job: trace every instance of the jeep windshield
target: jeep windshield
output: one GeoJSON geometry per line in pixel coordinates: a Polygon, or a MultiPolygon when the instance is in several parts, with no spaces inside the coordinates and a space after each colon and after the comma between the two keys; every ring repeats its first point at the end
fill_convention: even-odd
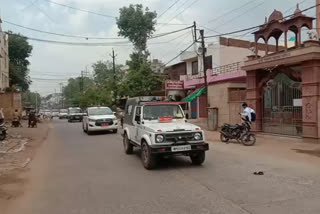
{"type": "Polygon", "coordinates": [[[88,109],[88,113],[90,116],[101,115],[112,115],[113,113],[110,108],[96,108],[92,109],[88,109]]]}
{"type": "Polygon", "coordinates": [[[81,109],[71,109],[69,110],[71,114],[80,113],[81,113],[81,109]]]}
{"type": "Polygon", "coordinates": [[[179,105],[145,105],[143,109],[143,119],[148,120],[158,120],[160,116],[161,117],[172,117],[172,119],[182,119],[184,118],[183,113],[179,105]]]}

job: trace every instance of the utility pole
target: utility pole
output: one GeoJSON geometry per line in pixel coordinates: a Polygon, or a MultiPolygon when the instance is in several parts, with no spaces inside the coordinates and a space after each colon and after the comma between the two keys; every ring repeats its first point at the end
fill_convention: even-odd
{"type": "Polygon", "coordinates": [[[196,23],[194,20],[193,24],[194,32],[194,41],[197,42],[197,34],[196,23]]]}
{"type": "Polygon", "coordinates": [[[201,41],[202,53],[203,64],[204,78],[206,92],[206,96],[207,104],[207,106],[209,102],[208,97],[208,88],[207,77],[206,66],[207,68],[206,63],[206,56],[205,58],[206,51],[204,37],[204,30],[200,30],[201,41]]]}
{"type": "Polygon", "coordinates": [[[115,58],[116,56],[113,49],[112,50],[112,55],[109,55],[112,57],[113,65],[113,77],[114,83],[113,92],[114,98],[114,102],[116,105],[117,97],[117,85],[116,80],[117,82],[116,75],[115,62],[115,58]]]}
{"type": "Polygon", "coordinates": [[[61,107],[63,110],[63,83],[59,83],[60,87],[60,93],[61,95],[60,94],[61,102],[61,107]]]}
{"type": "Polygon", "coordinates": [[[316,31],[318,35],[319,38],[320,35],[320,0],[316,0],[316,31]]]}
{"type": "Polygon", "coordinates": [[[36,97],[35,98],[35,106],[36,114],[38,111],[38,95],[37,97],[38,93],[36,91],[35,93],[36,97]]]}

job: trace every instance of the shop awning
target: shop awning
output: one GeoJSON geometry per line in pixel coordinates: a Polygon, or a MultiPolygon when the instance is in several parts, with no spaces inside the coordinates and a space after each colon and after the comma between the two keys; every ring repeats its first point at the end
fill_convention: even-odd
{"type": "Polygon", "coordinates": [[[202,95],[202,94],[206,94],[206,90],[205,88],[201,88],[197,90],[184,99],[183,101],[187,102],[191,102],[196,98],[202,95]]]}

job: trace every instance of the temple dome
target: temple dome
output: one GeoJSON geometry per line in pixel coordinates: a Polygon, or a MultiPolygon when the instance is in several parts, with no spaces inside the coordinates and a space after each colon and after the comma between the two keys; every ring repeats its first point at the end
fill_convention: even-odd
{"type": "Polygon", "coordinates": [[[297,4],[297,7],[294,13],[294,17],[299,16],[303,15],[302,14],[302,12],[299,8],[299,4],[297,4]]]}
{"type": "Polygon", "coordinates": [[[274,10],[273,12],[269,17],[268,21],[269,23],[274,21],[278,21],[283,19],[283,15],[282,12],[278,11],[279,10],[274,10]]]}

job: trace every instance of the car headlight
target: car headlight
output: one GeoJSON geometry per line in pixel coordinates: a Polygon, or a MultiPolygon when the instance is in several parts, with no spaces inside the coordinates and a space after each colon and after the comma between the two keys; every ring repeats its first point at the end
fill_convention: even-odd
{"type": "Polygon", "coordinates": [[[95,122],[95,120],[93,119],[88,119],[89,122],[95,122]]]}
{"type": "Polygon", "coordinates": [[[203,139],[202,138],[202,134],[200,133],[195,133],[194,138],[196,141],[203,139]]]}
{"type": "Polygon", "coordinates": [[[161,143],[164,142],[164,136],[162,135],[157,135],[156,137],[156,141],[157,143],[161,143]]]}

